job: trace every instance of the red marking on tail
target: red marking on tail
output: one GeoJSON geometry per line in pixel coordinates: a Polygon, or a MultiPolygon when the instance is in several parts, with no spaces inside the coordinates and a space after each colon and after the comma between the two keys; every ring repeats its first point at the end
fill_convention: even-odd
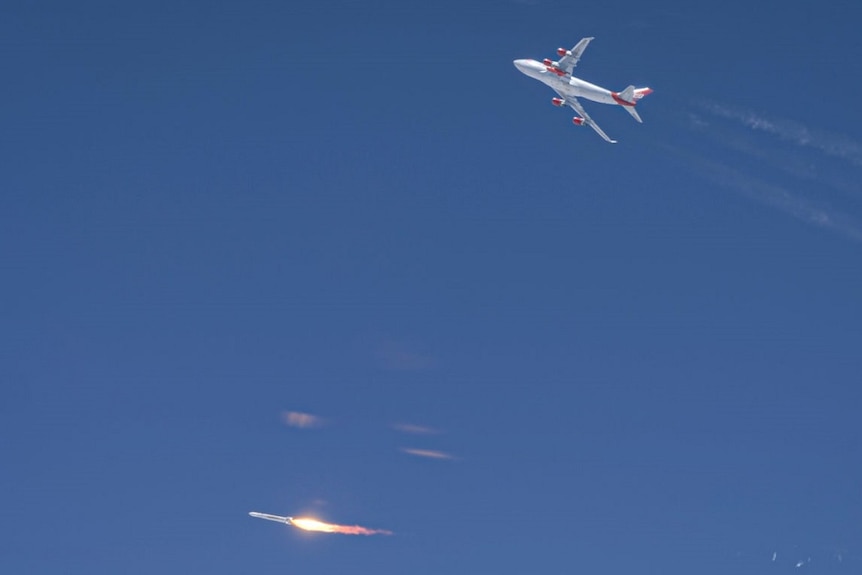
{"type": "Polygon", "coordinates": [[[613,98],[619,105],[626,106],[635,106],[635,102],[629,102],[621,98],[619,93],[617,92],[612,92],[611,94],[613,98]]]}

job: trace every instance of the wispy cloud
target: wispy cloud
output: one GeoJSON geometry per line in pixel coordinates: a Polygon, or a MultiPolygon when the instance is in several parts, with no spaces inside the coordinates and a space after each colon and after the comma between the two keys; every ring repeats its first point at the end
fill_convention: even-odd
{"type": "Polygon", "coordinates": [[[416,371],[428,369],[435,365],[435,361],[428,355],[412,348],[402,342],[390,340],[384,340],[378,344],[376,351],[376,356],[381,366],[385,369],[396,371],[416,371]]]}
{"type": "Polygon", "coordinates": [[[442,433],[442,431],[434,428],[425,426],[406,423],[397,423],[390,426],[396,430],[405,433],[417,435],[434,435],[442,433]]]}
{"type": "Polygon", "coordinates": [[[862,242],[862,221],[852,214],[858,209],[857,203],[862,193],[862,187],[858,183],[862,176],[858,169],[862,164],[862,145],[845,136],[814,130],[795,120],[770,118],[755,112],[716,102],[701,102],[693,110],[683,110],[679,118],[685,127],[707,139],[685,149],[673,145],[665,147],[684,160],[687,166],[709,181],[790,215],[803,222],[835,232],[847,238],[862,242]],[[840,191],[845,197],[829,197],[829,188],[840,191]],[[707,147],[697,151],[700,143],[707,147]],[[848,163],[843,165],[836,158],[848,163]]]}
{"type": "Polygon", "coordinates": [[[754,130],[771,134],[802,147],[807,147],[815,149],[827,155],[845,160],[858,167],[862,167],[862,144],[844,135],[813,129],[799,122],[793,120],[769,118],[755,112],[713,102],[706,102],[701,105],[702,109],[717,117],[734,120],[754,130]]]}
{"type": "Polygon", "coordinates": [[[410,448],[401,448],[401,452],[414,456],[427,458],[441,460],[452,460],[457,459],[452,455],[445,452],[434,450],[410,448]]]}
{"type": "MultiPolygon", "coordinates": [[[[798,179],[825,185],[854,198],[862,197],[862,187],[859,183],[859,175],[843,173],[848,170],[838,170],[820,165],[822,159],[812,154],[813,150],[791,144],[790,148],[771,145],[765,145],[747,132],[728,133],[728,131],[708,130],[709,123],[704,120],[697,121],[697,116],[692,114],[690,128],[703,133],[710,133],[717,140],[734,151],[756,159],[761,167],[770,167],[798,179]]],[[[850,167],[850,172],[856,172],[854,168],[850,167]]]]}
{"type": "Polygon", "coordinates": [[[791,191],[786,188],[720,162],[695,155],[677,148],[667,147],[684,158],[689,166],[696,169],[700,174],[713,183],[741,193],[753,200],[777,209],[807,223],[833,231],[853,240],[862,241],[862,223],[853,217],[841,212],[819,204],[803,195],[791,191]]]}
{"type": "Polygon", "coordinates": [[[307,413],[295,411],[285,411],[281,413],[281,418],[284,424],[290,427],[305,429],[319,428],[324,426],[326,424],[326,420],[322,417],[307,413]]]}

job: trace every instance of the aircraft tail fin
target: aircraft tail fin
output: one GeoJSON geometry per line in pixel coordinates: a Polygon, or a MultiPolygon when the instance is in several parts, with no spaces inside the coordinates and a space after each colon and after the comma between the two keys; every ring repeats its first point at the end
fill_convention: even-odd
{"type": "Polygon", "coordinates": [[[635,88],[632,84],[623,91],[615,95],[615,98],[622,106],[637,122],[642,123],[642,120],[635,109],[635,106],[639,100],[653,92],[652,88],[635,88]]]}
{"type": "Polygon", "coordinates": [[[634,98],[636,102],[646,96],[652,93],[654,91],[648,87],[638,88],[634,90],[634,98]]]}

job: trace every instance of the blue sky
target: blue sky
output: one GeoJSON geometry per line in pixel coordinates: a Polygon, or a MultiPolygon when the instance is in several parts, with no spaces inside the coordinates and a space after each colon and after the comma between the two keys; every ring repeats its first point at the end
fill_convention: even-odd
{"type": "Polygon", "coordinates": [[[603,573],[855,574],[862,566],[860,417],[862,357],[862,147],[857,3],[786,3],[538,2],[469,3],[323,2],[301,6],[280,2],[5,2],[1,10],[0,256],[3,262],[0,364],[0,570],[11,573],[294,572],[395,574],[569,572],[603,573]],[[588,112],[620,144],[609,146],[549,102],[554,93],[512,67],[515,58],[540,58],[594,35],[576,74],[611,89],[648,84],[656,91],[639,105],[643,126],[617,108],[585,102],[588,112]],[[247,517],[254,510],[392,530],[393,536],[358,537],[308,533],[247,517]],[[291,427],[289,412],[314,415],[315,427],[291,427]],[[441,451],[451,459],[415,456],[404,449],[441,451]],[[438,433],[412,434],[397,425],[427,426],[438,433]]]}

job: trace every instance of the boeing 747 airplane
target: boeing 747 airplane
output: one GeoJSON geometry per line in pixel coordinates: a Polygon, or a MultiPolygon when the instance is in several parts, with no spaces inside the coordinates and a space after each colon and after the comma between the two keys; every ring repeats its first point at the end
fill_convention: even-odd
{"type": "Polygon", "coordinates": [[[562,47],[557,50],[560,60],[556,62],[546,58],[542,63],[529,59],[514,60],[515,67],[524,74],[540,81],[552,88],[559,96],[552,99],[552,103],[559,107],[568,105],[580,115],[573,118],[573,123],[578,126],[589,125],[607,142],[616,143],[590,117],[579,102],[578,97],[605,104],[620,105],[637,121],[643,123],[635,108],[638,101],[653,91],[650,87],[636,88],[631,85],[621,92],[613,92],[572,76],[572,72],[592,37],[588,37],[583,39],[569,51],[562,47]]]}

